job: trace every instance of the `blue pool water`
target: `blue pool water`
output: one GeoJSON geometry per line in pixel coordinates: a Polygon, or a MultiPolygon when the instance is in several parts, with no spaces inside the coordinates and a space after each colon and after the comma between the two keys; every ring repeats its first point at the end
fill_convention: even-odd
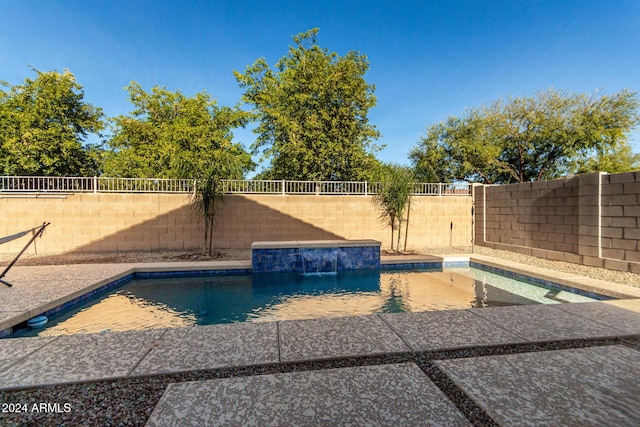
{"type": "Polygon", "coordinates": [[[46,329],[20,329],[13,336],[41,336],[121,330],[130,330],[241,322],[253,322],[386,313],[490,307],[494,306],[594,301],[591,298],[555,288],[529,284],[475,268],[460,268],[441,271],[400,271],[354,270],[335,273],[306,275],[291,273],[279,273],[247,275],[134,280],[106,295],[99,296],[69,311],[59,313],[50,318],[46,329]]]}

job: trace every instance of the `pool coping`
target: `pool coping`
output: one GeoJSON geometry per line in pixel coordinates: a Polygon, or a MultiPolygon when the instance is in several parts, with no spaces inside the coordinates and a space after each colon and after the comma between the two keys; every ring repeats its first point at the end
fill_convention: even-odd
{"type": "Polygon", "coordinates": [[[493,257],[481,255],[470,255],[469,260],[470,264],[477,263],[485,266],[490,267],[489,271],[494,270],[510,273],[516,278],[523,276],[538,278],[551,283],[579,289],[617,299],[633,299],[640,298],[640,288],[616,283],[598,279],[590,278],[576,274],[563,272],[522,264],[515,262],[502,260],[493,257]]]}
{"type": "MultiPolygon", "coordinates": [[[[69,304],[73,305],[83,299],[90,298],[97,292],[117,287],[136,277],[141,278],[147,278],[154,277],[154,272],[165,277],[170,273],[175,273],[179,277],[182,272],[189,276],[204,274],[212,272],[221,272],[221,274],[233,274],[234,270],[241,274],[249,274],[251,270],[251,261],[240,261],[183,262],[144,263],[120,264],[124,268],[117,273],[94,282],[90,282],[85,286],[70,293],[60,295],[33,308],[23,311],[12,317],[0,321],[0,339],[6,337],[8,330],[34,317],[47,313],[53,313],[67,308],[69,304]]],[[[72,267],[90,270],[96,264],[76,264],[72,267]]],[[[23,270],[35,267],[19,267],[23,270]]],[[[15,289],[19,284],[10,289],[15,289]]]]}
{"type": "MultiPolygon", "coordinates": [[[[283,335],[295,331],[297,343],[293,348],[299,352],[317,348],[320,343],[317,338],[324,337],[330,347],[344,340],[344,350],[348,352],[354,344],[361,345],[374,341],[382,332],[395,334],[398,348],[362,348],[354,354],[342,353],[319,357],[307,355],[293,361],[300,362],[371,356],[409,352],[432,351],[450,351],[506,345],[536,344],[577,340],[587,341],[640,336],[640,328],[636,327],[640,313],[640,299],[572,304],[581,308],[563,308],[564,304],[485,308],[480,310],[468,309],[414,313],[383,314],[337,318],[265,322],[264,326],[276,331],[278,338],[271,345],[277,345],[277,364],[293,363],[283,355],[283,335]],[[463,336],[478,327],[484,334],[473,343],[463,336]],[[620,320],[624,325],[609,325],[599,313],[606,313],[620,320]],[[435,328],[435,332],[427,335],[423,331],[435,328]],[[424,348],[423,339],[432,342],[424,348]],[[520,327],[531,332],[517,332],[520,327]],[[440,343],[431,349],[434,340],[440,343]]],[[[20,372],[39,372],[42,356],[51,357],[48,353],[64,354],[64,358],[89,358],[95,352],[108,360],[113,356],[113,343],[135,343],[142,348],[128,371],[97,376],[88,374],[83,378],[50,380],[39,378],[34,382],[19,380],[15,384],[0,386],[4,390],[18,389],[57,384],[78,383],[229,367],[260,366],[265,362],[236,361],[224,366],[181,368],[174,368],[167,371],[149,373],[137,372],[141,361],[147,360],[156,347],[169,345],[166,356],[170,355],[172,340],[165,339],[171,335],[197,343],[195,355],[201,357],[203,339],[213,345],[224,335],[223,340],[245,340],[239,332],[243,327],[253,331],[260,324],[241,323],[226,325],[212,325],[153,330],[86,334],[51,337],[0,339],[0,356],[13,358],[13,362],[0,359],[0,375],[15,375],[21,379],[20,372]],[[74,355],[61,352],[71,351],[74,355]]],[[[197,272],[242,271],[249,265],[250,261],[226,261],[228,262],[168,263],[121,265],[119,273],[82,289],[99,287],[101,283],[123,278],[136,273],[197,272]]],[[[517,263],[503,263],[494,258],[471,256],[416,257],[383,257],[382,268],[397,265],[458,265],[464,262],[481,262],[498,266],[514,273],[534,269],[517,263]]],[[[583,284],[580,277],[547,270],[547,279],[557,282],[583,284]]],[[[66,360],[53,361],[64,374],[61,379],[73,371],[66,360]]],[[[255,354],[250,341],[241,345],[248,354],[255,354]]],[[[86,271],[96,265],[78,265],[86,271]]],[[[596,281],[591,286],[596,287],[608,282],[596,281]]],[[[376,341],[386,343],[389,337],[385,337],[376,341]]],[[[180,359],[186,355],[180,350],[180,359]]]]}
{"type": "MultiPolygon", "coordinates": [[[[464,267],[476,264],[487,267],[486,270],[516,278],[539,278],[535,282],[550,286],[566,286],[617,299],[640,299],[640,288],[589,278],[575,274],[560,272],[483,255],[473,254],[469,255],[444,255],[440,256],[424,255],[403,255],[381,256],[380,268],[388,270],[412,269],[451,268],[464,267]]],[[[0,339],[8,337],[12,328],[40,315],[50,315],[102,292],[120,286],[133,278],[180,277],[207,275],[212,273],[229,274],[251,274],[251,260],[235,260],[230,261],[176,262],[122,264],[123,270],[113,275],[94,282],[73,292],[48,301],[32,309],[20,312],[14,316],[0,321],[0,339]]],[[[91,268],[92,264],[75,264],[76,268],[91,268]]],[[[25,270],[31,267],[20,267],[25,270]]]]}
{"type": "Polygon", "coordinates": [[[371,239],[365,239],[363,240],[317,240],[295,241],[263,241],[253,242],[251,245],[251,249],[289,249],[298,248],[303,249],[326,248],[368,247],[380,247],[382,242],[371,239]]]}

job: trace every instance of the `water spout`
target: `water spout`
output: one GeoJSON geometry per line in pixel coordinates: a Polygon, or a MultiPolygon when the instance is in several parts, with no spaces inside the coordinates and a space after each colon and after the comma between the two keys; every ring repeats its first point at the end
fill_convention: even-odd
{"type": "Polygon", "coordinates": [[[338,252],[337,248],[301,248],[300,252],[303,269],[303,274],[337,274],[337,264],[338,252]]]}

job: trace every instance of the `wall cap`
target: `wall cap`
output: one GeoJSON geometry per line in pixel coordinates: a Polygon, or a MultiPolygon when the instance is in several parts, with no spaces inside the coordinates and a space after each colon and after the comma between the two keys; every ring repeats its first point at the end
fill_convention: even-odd
{"type": "Polygon", "coordinates": [[[360,247],[381,246],[381,242],[370,239],[366,240],[328,240],[306,241],[271,241],[253,242],[251,245],[251,249],[274,249],[297,248],[323,248],[360,247]]]}

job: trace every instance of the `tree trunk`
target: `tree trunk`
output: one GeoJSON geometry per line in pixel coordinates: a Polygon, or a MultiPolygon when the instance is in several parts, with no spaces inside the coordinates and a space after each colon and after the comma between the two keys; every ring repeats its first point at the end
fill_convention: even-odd
{"type": "Polygon", "coordinates": [[[204,237],[202,249],[202,253],[206,255],[207,246],[207,242],[209,231],[209,221],[208,214],[209,213],[205,212],[204,221],[205,230],[204,231],[204,237]]]}
{"type": "Polygon", "coordinates": [[[395,223],[395,219],[391,221],[390,220],[391,230],[391,251],[395,250],[394,249],[394,233],[395,223]]]}
{"type": "MultiPolygon", "coordinates": [[[[214,222],[215,210],[215,190],[214,192],[214,197],[212,201],[212,206],[211,213],[209,219],[210,222],[209,227],[209,238],[208,255],[210,256],[212,255],[213,235],[214,222]]],[[[214,185],[214,191],[215,189],[215,183],[214,185]]]]}
{"type": "Polygon", "coordinates": [[[411,198],[410,196],[408,200],[407,215],[405,227],[405,232],[404,247],[403,251],[406,252],[407,244],[408,232],[410,213],[411,202],[411,198]]]}
{"type": "Polygon", "coordinates": [[[210,222],[209,227],[208,251],[208,256],[211,256],[212,254],[213,231],[214,227],[214,215],[210,215],[209,222],[210,222]]]}

